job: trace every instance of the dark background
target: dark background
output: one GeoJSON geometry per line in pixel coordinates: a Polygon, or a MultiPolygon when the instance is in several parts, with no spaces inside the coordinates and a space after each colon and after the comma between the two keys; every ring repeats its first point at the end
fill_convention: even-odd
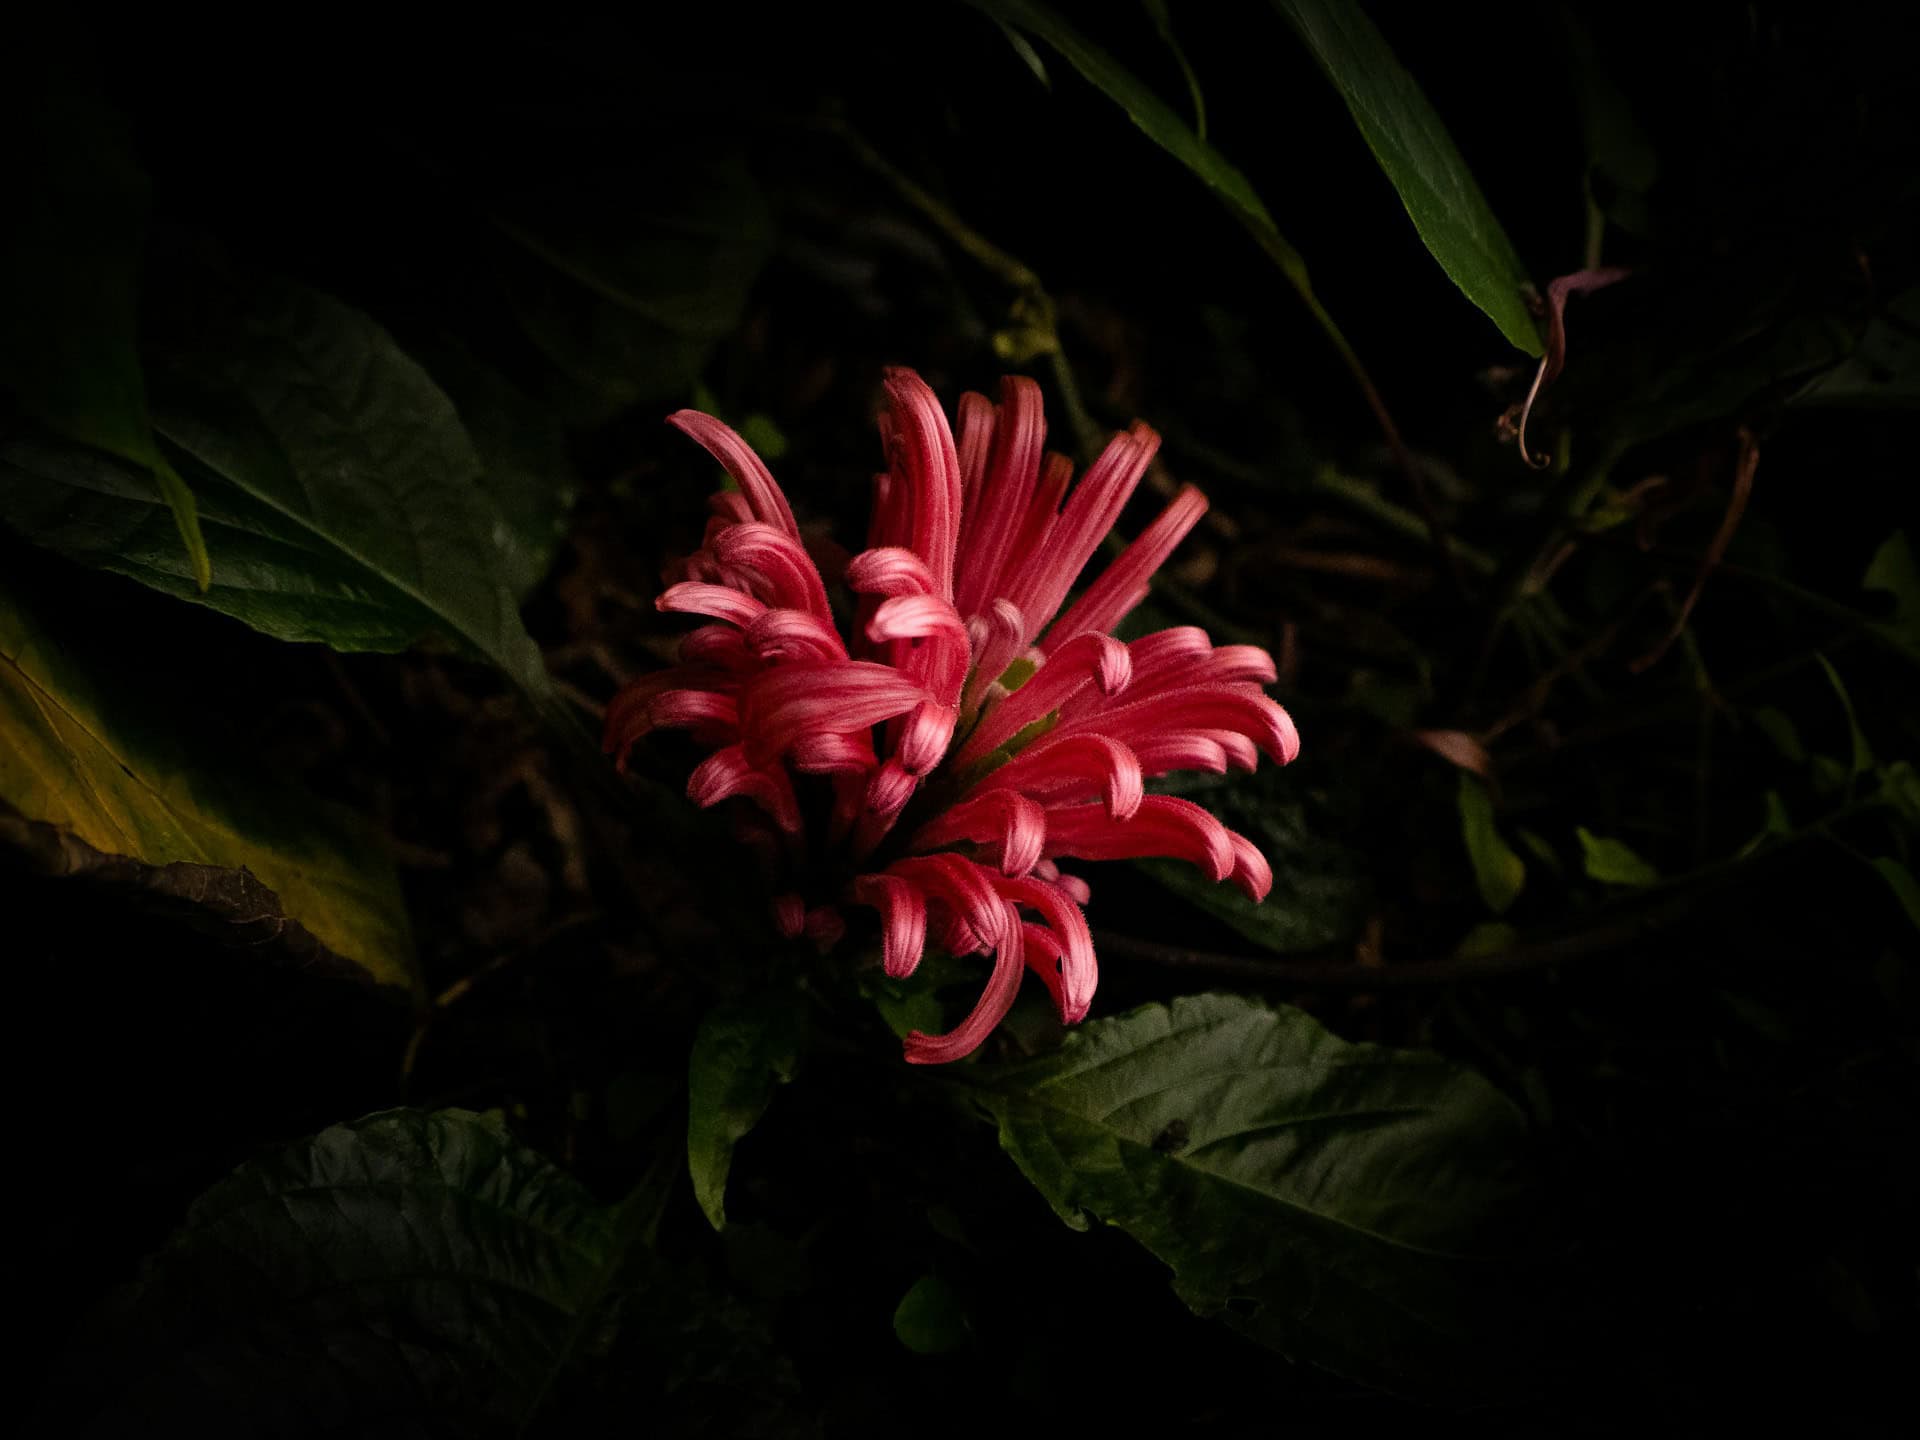
{"type": "MultiPolygon", "coordinates": [[[[467,20],[432,35],[283,21],[206,38],[154,15],[46,53],[97,72],[153,180],[153,245],[202,245],[291,274],[373,312],[399,337],[455,335],[565,417],[578,500],[570,536],[527,614],[556,671],[597,701],[613,689],[593,645],[640,669],[669,632],[647,609],[661,561],[697,542],[706,470],[658,421],[687,396],[669,381],[615,404],[569,391],[505,319],[476,235],[496,196],[586,174],[608,235],[690,171],[744,159],[777,237],[744,310],[699,368],[724,415],[767,417],[788,441],[778,472],[802,517],[860,537],[880,366],[914,365],[945,399],[994,383],[1009,296],[820,122],[836,117],[1046,285],[1085,405],[1104,427],[1142,415],[1168,434],[1167,468],[1204,486],[1238,532],[1201,531],[1193,586],[1235,624],[1291,657],[1282,695],[1307,741],[1302,866],[1350,855],[1366,885],[1353,933],[1296,961],[1439,962],[1479,919],[1447,767],[1403,738],[1413,728],[1486,731],[1546,668],[1514,642],[1489,643],[1493,582],[1452,589],[1422,541],[1372,532],[1310,486],[1326,461],[1413,505],[1354,384],[1285,282],[1214,197],[1049,50],[1043,89],[988,20],[963,6],[738,7],[596,23],[467,20]],[[1300,567],[1300,550],[1375,556],[1382,572],[1300,567]]],[[[1587,167],[1572,55],[1610,75],[1659,161],[1645,194],[1611,194],[1605,258],[1641,273],[1571,307],[1569,371],[1542,413],[1581,446],[1621,440],[1615,483],[1679,476],[1654,549],[1595,541],[1555,581],[1582,641],[1619,629],[1570,683],[1494,743],[1504,816],[1561,840],[1583,824],[1690,876],[1740,848],[1776,788],[1797,816],[1821,811],[1737,708],[1762,701],[1800,717],[1809,750],[1845,755],[1845,723],[1817,666],[1835,661],[1881,761],[1914,753],[1914,665],[1764,583],[1767,575],[1878,615],[1859,577],[1912,505],[1911,409],[1795,403],[1913,281],[1916,180],[1911,50],[1870,7],[1720,4],[1647,6],[1369,6],[1447,125],[1537,281],[1581,268],[1587,167]],[[1652,578],[1683,590],[1722,512],[1738,426],[1762,441],[1754,498],[1728,557],[1763,580],[1710,579],[1693,621],[1713,704],[1678,651],[1638,674],[1667,617],[1638,598],[1652,578]]],[[[117,1378],[70,1344],[76,1326],[174,1230],[189,1200],[257,1149],[393,1103],[506,1108],[519,1134],[612,1197],[646,1169],[649,1132],[608,1118],[673,1086],[704,991],[695,970],[732,953],[726,844],[555,823],[568,775],[496,679],[448,656],[321,656],[49,558],[5,536],[0,561],[81,614],[129,624],[170,606],[167,674],[152,681],[320,792],[379,816],[394,837],[431,991],[484,974],[399,1084],[409,1020],[323,979],[259,967],[126,898],[1,872],[20,1066],[12,1171],[24,1210],[26,1369],[117,1378]]],[[[1095,874],[1094,926],[1144,947],[1104,946],[1100,1011],[1222,984],[1305,1004],[1345,1036],[1435,1047],[1479,1067],[1529,1108],[1548,1199],[1529,1382],[1465,1422],[1490,1433],[1686,1432],[1765,1421],[1894,1434],[1915,1352],[1914,931],[1846,831],[1683,890],[1654,923],[1621,929],[1597,886],[1540,872],[1512,919],[1530,944],[1605,932],[1563,959],[1468,983],[1325,984],[1176,962],[1156,945],[1247,957],[1232,930],[1143,881],[1095,874]]],[[[737,1403],[835,1433],[1030,1423],[1349,1433],[1454,1420],[1296,1367],[1186,1313],[1156,1263],[1116,1232],[1068,1235],[976,1129],[856,1060],[819,1055],[740,1154],[724,1244],[678,1194],[667,1219],[688,1264],[763,1327],[745,1372],[658,1400],[644,1358],[555,1398],[551,1433],[746,1426],[737,1403]],[[909,1355],[888,1324],[901,1291],[932,1264],[957,1277],[974,1340],[948,1356],[909,1355]]],[[[1214,141],[1253,181],[1376,381],[1458,534],[1513,566],[1539,534],[1545,484],[1493,432],[1531,372],[1437,267],[1313,60],[1268,9],[1174,7],[1214,141]]],[[[1143,8],[1077,5],[1069,12],[1184,113],[1184,83],[1143,8]]]]}

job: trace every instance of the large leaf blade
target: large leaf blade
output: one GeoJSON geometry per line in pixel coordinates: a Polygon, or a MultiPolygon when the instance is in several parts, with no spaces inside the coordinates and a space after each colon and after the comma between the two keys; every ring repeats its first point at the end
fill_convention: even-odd
{"type": "Polygon", "coordinates": [[[1539,327],[1525,299],[1531,284],[1512,244],[1433,107],[1355,0],[1274,0],[1277,7],[1307,45],[1336,89],[1405,207],[1426,247],[1466,296],[1491,319],[1510,343],[1534,356],[1543,353],[1539,327]]]}
{"type": "Polygon", "coordinates": [[[203,309],[187,338],[154,366],[157,427],[170,444],[296,529],[427,611],[450,636],[498,665],[530,695],[547,690],[543,660],[520,620],[512,582],[514,558],[502,538],[503,526],[478,482],[483,465],[450,400],[380,325],[334,299],[291,283],[263,279],[232,294],[219,285],[197,298],[203,309]]]}
{"type": "Polygon", "coordinates": [[[153,724],[151,698],[109,682],[115,666],[85,667],[72,634],[46,620],[0,582],[0,804],[32,822],[46,824],[100,855],[127,857],[144,865],[213,867],[201,879],[249,873],[277,899],[279,911],[262,910],[263,921],[279,913],[305,927],[328,950],[383,985],[407,985],[412,972],[408,925],[391,864],[357,819],[320,804],[204,745],[153,724]]]}
{"type": "Polygon", "coordinates": [[[1498,1295],[1524,1190],[1516,1175],[1524,1125],[1516,1108],[1477,1075],[1439,1057],[1341,1041],[1303,1013],[1229,994],[1179,999],[1081,1027],[1056,1054],[980,1079],[979,1101],[998,1121],[1002,1146],[1066,1221],[1083,1228],[1090,1216],[1120,1227],[1172,1267],[1181,1298],[1282,1353],[1367,1382],[1443,1398],[1498,1391],[1508,1367],[1522,1364],[1498,1295]]]}
{"type": "Polygon", "coordinates": [[[231,1416],[249,1434],[392,1433],[402,1415],[401,1433],[500,1433],[536,1404],[592,1319],[617,1251],[612,1217],[582,1186],[475,1114],[393,1111],[328,1130],[259,1156],[195,1200],[182,1226],[104,1328],[106,1343],[123,1354],[99,1372],[127,1389],[107,1397],[103,1430],[118,1418],[231,1416]]]}

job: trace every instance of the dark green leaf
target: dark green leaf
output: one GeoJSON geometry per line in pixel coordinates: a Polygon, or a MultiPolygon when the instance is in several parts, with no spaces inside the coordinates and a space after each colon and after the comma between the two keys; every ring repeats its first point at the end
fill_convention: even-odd
{"type": "Polygon", "coordinates": [[[0,229],[0,387],[12,392],[28,413],[73,439],[138,466],[143,496],[166,505],[189,575],[201,590],[210,582],[210,560],[191,491],[156,447],[148,414],[144,376],[136,348],[137,290],[146,227],[148,188],[120,124],[92,85],[63,67],[22,57],[0,113],[7,135],[29,139],[20,150],[22,169],[0,168],[0,184],[9,198],[9,219],[0,229]]]}
{"type": "Polygon", "coordinates": [[[798,1059],[802,1014],[797,997],[787,992],[719,1004],[707,1015],[696,1032],[689,1061],[688,1159],[693,1188],[702,1210],[717,1231],[725,1227],[724,1194],[734,1148],[759,1120],[778,1085],[791,1079],[798,1059]]]}
{"type": "Polygon", "coordinates": [[[504,573],[517,598],[523,599],[545,576],[565,530],[576,495],[576,482],[563,431],[555,416],[467,352],[451,344],[437,344],[420,356],[432,378],[452,400],[482,464],[477,483],[505,527],[497,533],[504,553],[504,573]]]}
{"type": "Polygon", "coordinates": [[[972,1076],[978,1100],[997,1121],[1002,1146],[1069,1225],[1084,1229],[1092,1217],[1120,1227],[1173,1268],[1174,1288],[1189,1305],[1288,1355],[1363,1381],[1433,1396],[1493,1393],[1528,1362],[1511,1332],[1522,1320],[1501,1290],[1520,1231],[1522,1117],[1480,1076],[1435,1056],[1343,1042],[1302,1013],[1239,996],[1207,994],[1084,1025],[1052,1056],[972,1076]]]}
{"type": "Polygon", "coordinates": [[[222,611],[276,638],[324,643],[339,649],[396,650],[436,632],[495,663],[535,699],[548,694],[543,660],[519,619],[516,595],[537,563],[527,530],[508,523],[492,498],[528,475],[502,461],[489,472],[448,398],[387,333],[358,311],[291,283],[267,280],[240,286],[199,273],[179,286],[188,310],[151,364],[158,429],[196,479],[208,523],[223,542],[220,582],[200,596],[163,542],[154,506],[126,466],[26,435],[0,446],[0,492],[10,524],[37,543],[222,611]]]}
{"type": "Polygon", "coordinates": [[[1438,116],[1359,5],[1351,0],[1274,0],[1278,8],[1302,38],[1341,95],[1373,153],[1394,186],[1427,248],[1468,298],[1488,315],[1512,344],[1534,356],[1543,353],[1539,328],[1525,298],[1532,286],[1511,243],[1438,116]]]}
{"type": "Polygon", "coordinates": [[[40,872],[139,893],[170,908],[188,907],[216,923],[223,938],[250,940],[324,967],[347,966],[384,985],[410,983],[412,943],[392,863],[358,819],[312,800],[174,721],[180,705],[155,706],[150,695],[119,680],[126,656],[111,648],[95,656],[84,637],[0,584],[0,817],[18,816],[7,837],[40,872]]]}
{"type": "Polygon", "coordinates": [[[102,1351],[81,1357],[108,1393],[91,1395],[98,1433],[214,1426],[221,1434],[511,1434],[601,1322],[597,1309],[619,1250],[613,1218],[583,1187],[482,1119],[464,1112],[391,1111],[331,1129],[258,1157],[196,1200],[185,1221],[104,1327],[102,1351]]]}
{"type": "Polygon", "coordinates": [[[1476,777],[1462,770],[1458,783],[1458,804],[1462,833],[1482,900],[1495,914],[1505,914],[1525,887],[1526,865],[1500,834],[1496,824],[1492,804],[1485,785],[1476,777]]]}
{"type": "Polygon", "coordinates": [[[921,1277],[907,1292],[896,1309],[893,1319],[894,1333],[908,1350],[921,1355],[946,1354],[961,1348],[968,1340],[968,1329],[964,1312],[952,1287],[938,1275],[930,1274],[921,1277]]]}

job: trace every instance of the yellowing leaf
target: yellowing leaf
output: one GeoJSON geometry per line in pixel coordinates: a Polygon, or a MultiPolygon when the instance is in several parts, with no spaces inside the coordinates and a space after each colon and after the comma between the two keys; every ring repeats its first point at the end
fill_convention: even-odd
{"type": "Polygon", "coordinates": [[[355,820],[264,776],[245,772],[216,750],[194,755],[181,737],[152,727],[148,718],[166,710],[151,694],[120,694],[80,665],[65,635],[54,633],[0,581],[0,808],[51,826],[96,851],[158,867],[181,863],[249,873],[276,895],[283,916],[300,924],[327,949],[384,985],[407,985],[411,974],[408,925],[391,867],[355,820]]]}

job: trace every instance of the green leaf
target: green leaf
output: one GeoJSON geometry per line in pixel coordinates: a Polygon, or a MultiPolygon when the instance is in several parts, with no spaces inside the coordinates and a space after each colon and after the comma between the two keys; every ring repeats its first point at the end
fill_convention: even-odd
{"type": "MultiPolygon", "coordinates": [[[[499,1125],[462,1111],[390,1111],[266,1152],[197,1198],[179,1229],[81,1353],[85,1402],[99,1411],[93,1433],[203,1425],[215,1415],[236,1434],[489,1434],[517,1432],[579,1361],[604,1343],[629,1241],[620,1212],[603,1207],[583,1186],[511,1139],[499,1125]]],[[[685,1322],[675,1289],[657,1286],[629,1312],[666,1335],[685,1322]]]]}
{"type": "Polygon", "coordinates": [[[36,543],[226,613],[278,639],[320,642],[342,650],[397,650],[435,633],[496,664],[538,703],[550,695],[542,657],[518,617],[517,595],[538,563],[531,539],[506,520],[489,492],[511,489],[506,461],[487,468],[451,402],[419,365],[365,315],[314,291],[273,279],[242,284],[196,271],[177,285],[189,318],[175,320],[178,333],[153,350],[158,429],[195,482],[224,554],[219,582],[200,595],[161,541],[154,507],[123,465],[26,435],[0,443],[0,494],[10,524],[36,543]]]}
{"type": "Polygon", "coordinates": [[[1401,199],[1428,250],[1469,299],[1489,316],[1509,342],[1533,356],[1543,353],[1539,327],[1525,299],[1532,286],[1511,243],[1443,125],[1411,75],[1401,65],[1361,7],[1352,0],[1274,0],[1277,7],[1306,44],[1341,95],[1354,120],[1401,199]]]}
{"type": "Polygon", "coordinates": [[[545,576],[565,532],[577,494],[576,474],[567,452],[565,434],[556,417],[491,368],[452,343],[430,345],[419,357],[434,381],[449,396],[481,462],[478,485],[504,527],[495,532],[502,551],[502,571],[516,598],[523,600],[545,576]]]}
{"type": "Polygon", "coordinates": [[[164,727],[179,710],[124,680],[128,657],[108,650],[89,666],[86,646],[68,625],[54,624],[0,579],[0,809],[57,831],[58,848],[37,837],[54,873],[91,875],[201,904],[231,923],[248,925],[264,938],[295,923],[329,952],[381,984],[403,986],[411,980],[411,948],[407,920],[391,864],[364,824],[252,769],[197,730],[176,733],[164,727]],[[137,865],[106,865],[101,857],[121,857],[137,865]]]}
{"type": "Polygon", "coordinates": [[[1518,1178],[1524,1123],[1519,1110],[1478,1075],[1433,1055],[1344,1042],[1302,1012],[1235,995],[1204,995],[1083,1025],[1052,1055],[999,1071],[984,1067],[970,1077],[977,1101],[997,1120],[1001,1145],[1067,1224],[1084,1230],[1093,1217],[1124,1230],[1172,1268],[1175,1290],[1190,1306],[1287,1355],[1371,1384],[1437,1397],[1493,1393],[1528,1362],[1511,1329],[1524,1319],[1501,1289],[1511,1275],[1500,1260],[1517,1249],[1526,1188],[1518,1178]]]}
{"type": "Polygon", "coordinates": [[[1482,901],[1496,914],[1505,914],[1525,888],[1526,864],[1506,842],[1496,826],[1491,799],[1483,782],[1463,770],[1458,781],[1458,804],[1462,833],[1482,901]]]}
{"type": "Polygon", "coordinates": [[[725,1227],[724,1193],[735,1145],[757,1124],[778,1085],[791,1080],[798,1060],[802,1014],[798,997],[786,992],[718,1004],[702,1021],[694,1037],[689,1063],[689,1115],[687,1139],[690,1176],[700,1208],[717,1231],[725,1227]]]}
{"type": "Polygon", "coordinates": [[[1589,878],[1608,884],[1640,887],[1658,884],[1661,878],[1657,869],[1623,842],[1614,839],[1597,836],[1584,827],[1577,827],[1576,834],[1582,848],[1584,871],[1589,878]]]}
{"type": "Polygon", "coordinates": [[[969,1337],[965,1313],[953,1288],[937,1274],[926,1274],[916,1281],[901,1300],[892,1319],[896,1336],[907,1349],[918,1355],[949,1354],[965,1345],[969,1337]]]}
{"type": "Polygon", "coordinates": [[[1883,856],[1871,859],[1870,864],[1885,882],[1913,925],[1920,930],[1920,882],[1906,866],[1893,857],[1883,856]]]}
{"type": "Polygon", "coordinates": [[[1159,789],[1195,800],[1261,848],[1274,869],[1274,886],[1265,900],[1255,904],[1232,885],[1216,883],[1190,864],[1171,860],[1139,860],[1135,865],[1168,890],[1231,927],[1246,940],[1278,954],[1301,953],[1347,942],[1359,934],[1373,898],[1373,885],[1362,855],[1333,832],[1338,801],[1317,798],[1294,771],[1265,768],[1253,775],[1179,777],[1159,789]]]}
{"type": "Polygon", "coordinates": [[[0,168],[0,184],[9,196],[9,219],[0,229],[0,387],[11,392],[27,412],[73,440],[119,457],[140,469],[144,494],[166,505],[188,573],[200,590],[210,584],[211,564],[192,492],[156,447],[149,418],[144,377],[136,349],[137,296],[148,210],[148,183],[138,166],[121,124],[91,82],[37,56],[38,62],[17,67],[26,85],[9,84],[0,118],[10,136],[27,136],[21,169],[0,168]]]}
{"type": "Polygon", "coordinates": [[[1841,704],[1847,721],[1850,741],[1849,774],[1856,777],[1872,769],[1874,764],[1873,753],[1859,724],[1853,702],[1837,671],[1824,655],[1816,654],[1817,659],[1841,704]]]}

